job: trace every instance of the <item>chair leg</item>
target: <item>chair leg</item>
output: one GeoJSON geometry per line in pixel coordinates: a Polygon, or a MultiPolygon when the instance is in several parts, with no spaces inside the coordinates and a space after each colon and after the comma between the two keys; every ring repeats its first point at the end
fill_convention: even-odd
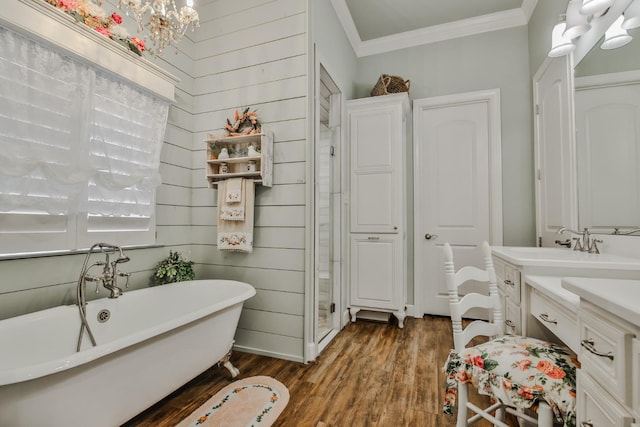
{"type": "Polygon", "coordinates": [[[552,410],[550,406],[545,402],[540,402],[538,408],[538,427],[552,427],[554,420],[554,415],[552,410]]]}
{"type": "Polygon", "coordinates": [[[503,422],[504,422],[506,417],[506,413],[504,407],[502,406],[496,410],[495,417],[499,420],[503,422]]]}
{"type": "Polygon", "coordinates": [[[468,425],[467,420],[467,413],[468,391],[468,385],[466,384],[458,383],[457,410],[457,420],[456,427],[465,427],[468,425]]]}

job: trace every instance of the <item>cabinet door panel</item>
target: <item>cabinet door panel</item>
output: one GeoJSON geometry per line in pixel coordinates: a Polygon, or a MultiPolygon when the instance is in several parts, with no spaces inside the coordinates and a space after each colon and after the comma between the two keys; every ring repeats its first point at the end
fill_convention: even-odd
{"type": "Polygon", "coordinates": [[[627,371],[628,363],[628,358],[631,352],[631,346],[632,334],[628,331],[609,321],[598,314],[582,310],[580,317],[580,334],[581,344],[588,342],[589,346],[581,345],[579,357],[583,368],[593,378],[617,398],[626,403],[630,402],[630,390],[629,383],[630,379],[627,371]]]}
{"type": "Polygon", "coordinates": [[[401,159],[404,141],[401,110],[398,106],[386,106],[388,107],[351,112],[349,116],[351,152],[351,232],[378,233],[397,232],[402,225],[400,219],[403,204],[402,169],[401,159]]]}
{"type": "Polygon", "coordinates": [[[398,225],[394,224],[398,215],[398,204],[394,203],[384,202],[394,200],[396,191],[393,185],[393,177],[391,173],[357,173],[353,175],[352,185],[354,204],[352,210],[353,214],[352,231],[356,232],[369,231],[383,232],[391,230],[398,225]]]}
{"type": "Polygon", "coordinates": [[[362,307],[393,309],[399,309],[399,289],[402,284],[401,259],[398,246],[401,242],[398,235],[357,235],[351,237],[351,304],[362,307]]]}
{"type": "Polygon", "coordinates": [[[352,167],[359,170],[366,168],[385,168],[390,169],[393,167],[394,151],[399,129],[396,123],[395,114],[396,108],[389,108],[376,111],[368,111],[356,113],[352,113],[350,118],[352,151],[352,167]]]}
{"type": "Polygon", "coordinates": [[[616,427],[629,427],[633,419],[627,411],[590,378],[588,374],[583,373],[582,370],[578,370],[577,377],[577,395],[576,400],[577,404],[576,425],[591,425],[595,427],[605,426],[616,427]]]}

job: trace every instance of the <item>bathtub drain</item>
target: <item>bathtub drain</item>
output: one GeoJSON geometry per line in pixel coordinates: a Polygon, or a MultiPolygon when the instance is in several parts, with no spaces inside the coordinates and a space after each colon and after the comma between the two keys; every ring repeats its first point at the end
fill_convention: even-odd
{"type": "Polygon", "coordinates": [[[97,318],[98,322],[103,323],[109,320],[109,319],[111,315],[109,310],[105,309],[103,309],[98,313],[97,318]]]}

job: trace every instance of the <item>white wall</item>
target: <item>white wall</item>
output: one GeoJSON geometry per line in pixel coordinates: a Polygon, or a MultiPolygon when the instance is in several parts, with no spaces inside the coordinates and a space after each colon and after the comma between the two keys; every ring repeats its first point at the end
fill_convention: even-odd
{"type": "Polygon", "coordinates": [[[193,228],[193,256],[199,267],[200,277],[237,279],[248,282],[256,288],[257,295],[245,303],[236,338],[236,346],[242,349],[294,360],[302,360],[304,318],[305,195],[307,111],[307,23],[306,2],[298,0],[251,0],[239,2],[234,0],[216,0],[198,7],[202,26],[194,35],[194,75],[192,204],[191,221],[193,228]],[[256,187],[254,250],[252,254],[221,252],[216,247],[216,214],[217,190],[208,188],[204,177],[205,145],[203,141],[208,133],[222,135],[226,118],[232,118],[234,109],[247,108],[256,109],[264,129],[274,133],[274,184],[272,188],[256,187]]]}
{"type": "Polygon", "coordinates": [[[411,81],[410,98],[414,99],[494,88],[500,88],[501,94],[504,241],[504,245],[530,245],[534,242],[535,230],[533,180],[533,155],[531,133],[531,81],[529,76],[527,26],[514,28],[445,41],[383,54],[360,58],[358,64],[357,97],[367,96],[380,75],[384,73],[402,76],[411,81]]]}

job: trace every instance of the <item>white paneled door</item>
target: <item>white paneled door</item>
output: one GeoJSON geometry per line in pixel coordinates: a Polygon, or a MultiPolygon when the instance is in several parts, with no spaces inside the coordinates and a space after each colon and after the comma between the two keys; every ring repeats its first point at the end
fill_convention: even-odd
{"type": "Polygon", "coordinates": [[[535,163],[537,179],[536,184],[536,223],[538,246],[550,247],[556,246],[555,241],[565,237],[555,234],[560,227],[577,228],[577,199],[575,181],[575,158],[574,117],[572,100],[573,76],[573,65],[570,54],[566,57],[549,59],[544,62],[534,77],[534,100],[536,112],[535,121],[535,163]]]}
{"type": "Polygon", "coordinates": [[[502,243],[501,220],[501,209],[499,113],[499,92],[493,91],[414,100],[415,254],[416,307],[421,302],[423,311],[428,314],[449,315],[449,310],[443,266],[442,245],[447,241],[453,249],[457,268],[467,265],[483,266],[482,259],[477,247],[484,240],[496,245],[502,243]]]}

